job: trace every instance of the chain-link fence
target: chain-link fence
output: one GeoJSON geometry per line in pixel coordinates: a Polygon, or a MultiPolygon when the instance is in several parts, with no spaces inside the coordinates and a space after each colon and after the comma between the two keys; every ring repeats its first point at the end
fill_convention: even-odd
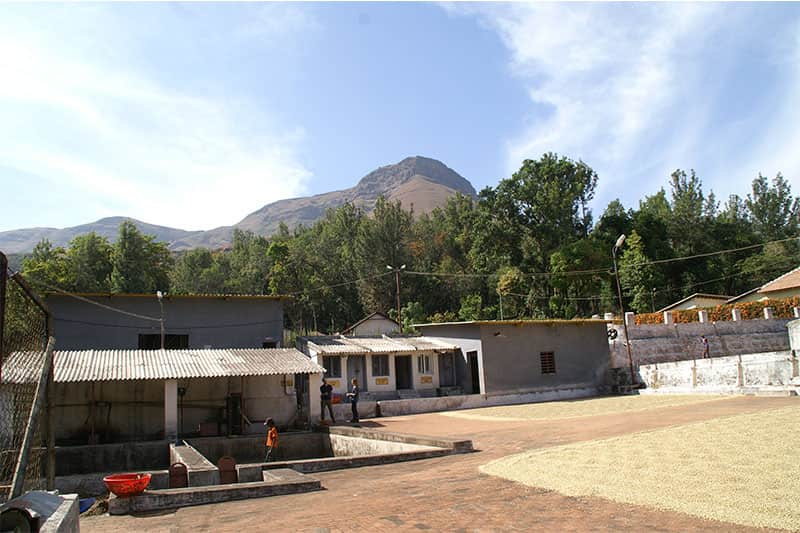
{"type": "Polygon", "coordinates": [[[49,315],[45,307],[19,274],[10,276],[6,258],[0,251],[0,378],[0,503],[29,490],[51,488],[54,462],[48,460],[48,450],[47,427],[47,388],[51,377],[52,357],[52,344],[49,340],[49,315]]]}

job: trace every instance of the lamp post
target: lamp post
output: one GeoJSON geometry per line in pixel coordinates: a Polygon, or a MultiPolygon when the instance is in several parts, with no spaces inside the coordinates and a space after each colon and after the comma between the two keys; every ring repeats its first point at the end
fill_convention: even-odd
{"type": "Polygon", "coordinates": [[[396,294],[397,316],[397,321],[399,325],[401,334],[403,330],[401,312],[400,289],[400,272],[406,268],[405,263],[398,268],[388,265],[386,267],[389,271],[394,271],[396,278],[396,294]]]}
{"type": "Polygon", "coordinates": [[[164,350],[165,346],[164,316],[163,311],[163,294],[160,290],[156,292],[160,308],[160,342],[161,350],[164,350]]]}
{"type": "Polygon", "coordinates": [[[632,360],[632,357],[626,319],[625,318],[625,312],[622,295],[621,286],[617,264],[617,251],[624,243],[626,239],[625,234],[621,234],[617,240],[612,250],[612,255],[619,302],[620,309],[622,317],[626,348],[629,361],[629,366],[631,378],[631,384],[634,384],[635,378],[632,360]]]}

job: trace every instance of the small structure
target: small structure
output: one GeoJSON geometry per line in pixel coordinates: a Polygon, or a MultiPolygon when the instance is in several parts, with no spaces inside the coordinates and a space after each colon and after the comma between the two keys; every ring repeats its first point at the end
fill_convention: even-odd
{"type": "Polygon", "coordinates": [[[687,310],[707,308],[712,308],[726,303],[730,298],[730,296],[710,294],[700,293],[695,293],[659,310],[658,313],[662,313],[668,311],[687,310]]]}
{"type": "Polygon", "coordinates": [[[73,296],[49,292],[44,298],[53,316],[53,336],[58,339],[58,350],[116,349],[120,350],[161,349],[161,318],[164,325],[164,347],[168,349],[239,348],[275,348],[281,345],[283,334],[283,297],[259,295],[165,295],[160,302],[156,294],[80,294],[73,296]]]}
{"type": "Polygon", "coordinates": [[[362,336],[370,336],[396,333],[400,332],[400,325],[394,320],[382,313],[378,312],[374,312],[346,329],[342,333],[343,335],[362,336]]]}
{"type": "Polygon", "coordinates": [[[467,393],[493,395],[515,394],[560,389],[597,389],[603,385],[610,360],[606,322],[599,320],[549,320],[545,321],[521,320],[517,321],[477,321],[415,325],[428,339],[455,344],[461,348],[455,363],[456,382],[467,393]]]}
{"type": "Polygon", "coordinates": [[[329,336],[303,337],[298,339],[298,348],[315,362],[325,368],[327,381],[332,386],[335,395],[344,395],[352,378],[358,378],[360,389],[374,399],[393,399],[410,391],[419,396],[437,396],[437,390],[457,385],[455,359],[458,346],[448,342],[422,337],[390,337],[385,335],[363,337],[329,336]]]}
{"type": "Polygon", "coordinates": [[[731,303],[757,301],[764,301],[796,297],[800,296],[800,266],[792,270],[765,284],[728,300],[727,303],[731,303]]]}
{"type": "MultiPolygon", "coordinates": [[[[173,441],[178,437],[241,434],[264,431],[260,421],[273,417],[279,425],[289,425],[298,415],[298,404],[308,406],[306,415],[313,419],[319,412],[318,388],[323,369],[295,349],[258,349],[163,350],[90,350],[54,352],[55,377],[54,404],[56,440],[63,444],[77,444],[168,439],[173,441]],[[307,390],[298,390],[295,383],[309,375],[307,390]],[[316,402],[306,396],[316,390],[316,402]]],[[[23,361],[22,353],[14,352],[4,364],[3,381],[30,379],[14,360],[23,361]]]]}

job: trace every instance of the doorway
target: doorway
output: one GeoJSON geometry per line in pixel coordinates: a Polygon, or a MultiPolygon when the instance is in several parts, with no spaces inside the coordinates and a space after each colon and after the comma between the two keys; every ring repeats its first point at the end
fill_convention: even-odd
{"type": "Polygon", "coordinates": [[[469,351],[467,355],[469,363],[471,379],[471,394],[480,394],[480,384],[478,362],[478,356],[477,351],[469,351]]]}
{"type": "Polygon", "coordinates": [[[439,373],[440,387],[451,387],[456,385],[455,363],[453,352],[443,353],[438,355],[439,367],[439,373]]]}
{"type": "Polygon", "coordinates": [[[395,365],[396,385],[397,390],[404,389],[412,389],[412,377],[411,356],[407,355],[403,356],[394,356],[395,365]]]}
{"type": "Polygon", "coordinates": [[[366,371],[366,358],[363,356],[347,356],[347,374],[348,382],[345,386],[349,389],[352,378],[357,378],[360,391],[365,392],[368,390],[367,376],[366,371]]]}

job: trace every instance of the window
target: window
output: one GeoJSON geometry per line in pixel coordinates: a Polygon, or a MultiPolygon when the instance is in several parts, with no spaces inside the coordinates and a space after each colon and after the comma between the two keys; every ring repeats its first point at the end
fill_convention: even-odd
{"type": "Polygon", "coordinates": [[[389,376],[389,355],[371,355],[372,365],[372,376],[389,376]]]}
{"type": "Polygon", "coordinates": [[[555,374],[556,372],[554,352],[540,352],[541,372],[543,374],[555,374]]]}
{"type": "Polygon", "coordinates": [[[337,356],[333,357],[327,356],[323,356],[323,366],[326,370],[326,377],[340,378],[342,374],[341,373],[341,358],[337,356]]]}
{"type": "MultiPolygon", "coordinates": [[[[166,334],[164,338],[164,349],[189,349],[188,334],[178,335],[180,334],[166,334]]],[[[160,334],[139,334],[138,339],[138,348],[142,350],[157,350],[161,348],[161,338],[160,334]]]]}
{"type": "Polygon", "coordinates": [[[423,374],[431,374],[430,355],[420,355],[418,358],[418,373],[423,374]]]}

